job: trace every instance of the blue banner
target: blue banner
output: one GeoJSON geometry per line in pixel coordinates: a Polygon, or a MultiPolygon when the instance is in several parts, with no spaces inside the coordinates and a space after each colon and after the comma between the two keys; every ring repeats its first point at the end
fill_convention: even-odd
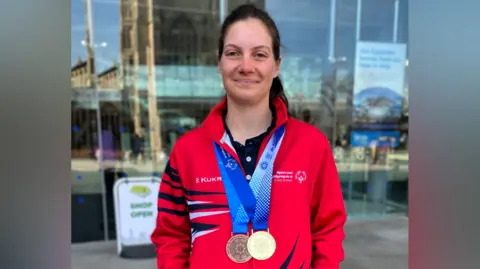
{"type": "Polygon", "coordinates": [[[374,123],[383,123],[385,124],[398,122],[402,114],[402,106],[404,101],[405,91],[404,87],[405,83],[406,44],[390,43],[358,42],[356,50],[354,87],[353,94],[353,124],[367,125],[374,123]]]}
{"type": "Polygon", "coordinates": [[[399,144],[400,136],[400,132],[396,131],[353,131],[351,134],[351,140],[350,142],[352,147],[371,147],[374,143],[378,147],[397,147],[399,144]]]}

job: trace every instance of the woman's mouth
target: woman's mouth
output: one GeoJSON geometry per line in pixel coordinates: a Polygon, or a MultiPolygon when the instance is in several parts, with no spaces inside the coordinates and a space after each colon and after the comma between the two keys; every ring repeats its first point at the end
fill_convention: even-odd
{"type": "Polygon", "coordinates": [[[258,81],[249,79],[234,79],[235,82],[243,85],[253,85],[258,83],[258,81]]]}

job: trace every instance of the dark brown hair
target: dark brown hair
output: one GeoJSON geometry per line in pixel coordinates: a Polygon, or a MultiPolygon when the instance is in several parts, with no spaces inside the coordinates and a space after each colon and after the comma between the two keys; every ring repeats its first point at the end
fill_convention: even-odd
{"type": "MultiPolygon", "coordinates": [[[[252,4],[244,4],[246,5],[241,5],[232,11],[225,19],[222,26],[218,43],[218,61],[222,57],[225,38],[227,32],[233,24],[239,21],[250,19],[258,19],[266,26],[272,39],[272,46],[274,58],[277,62],[280,58],[280,48],[281,44],[279,31],[275,23],[268,13],[258,8],[252,4]]],[[[270,91],[270,101],[278,97],[283,101],[288,111],[288,100],[285,94],[282,82],[279,76],[278,76],[273,79],[270,91]]]]}

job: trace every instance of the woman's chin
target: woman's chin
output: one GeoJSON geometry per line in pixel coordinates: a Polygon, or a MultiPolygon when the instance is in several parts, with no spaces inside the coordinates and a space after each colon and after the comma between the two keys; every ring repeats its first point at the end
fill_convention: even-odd
{"type": "MultiPolygon", "coordinates": [[[[243,90],[237,90],[234,92],[228,93],[228,95],[233,101],[237,103],[250,104],[255,104],[262,100],[264,96],[257,91],[249,90],[245,90],[241,89],[243,90]]],[[[267,97],[268,99],[268,94],[267,97]]]]}

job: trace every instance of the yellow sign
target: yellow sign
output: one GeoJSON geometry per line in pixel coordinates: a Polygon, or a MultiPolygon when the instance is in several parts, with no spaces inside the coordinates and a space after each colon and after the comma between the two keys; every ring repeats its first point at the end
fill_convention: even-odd
{"type": "Polygon", "coordinates": [[[131,187],[130,190],[131,193],[143,198],[148,197],[151,193],[151,192],[150,188],[145,186],[139,185],[135,185],[131,187]]]}

